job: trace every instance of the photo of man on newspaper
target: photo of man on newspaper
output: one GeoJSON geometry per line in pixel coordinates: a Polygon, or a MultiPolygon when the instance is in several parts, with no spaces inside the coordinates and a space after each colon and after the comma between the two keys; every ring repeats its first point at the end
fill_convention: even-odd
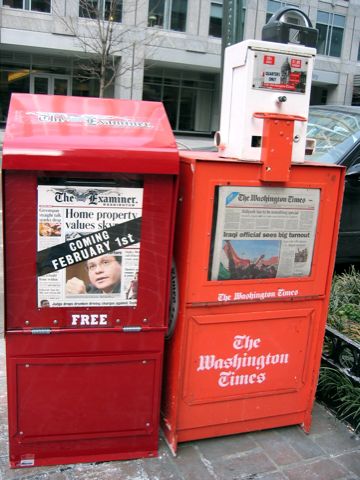
{"type": "Polygon", "coordinates": [[[122,257],[118,255],[107,254],[85,261],[85,268],[89,282],[85,282],[84,279],[74,276],[66,280],[66,295],[91,294],[120,294],[121,290],[122,257]]]}

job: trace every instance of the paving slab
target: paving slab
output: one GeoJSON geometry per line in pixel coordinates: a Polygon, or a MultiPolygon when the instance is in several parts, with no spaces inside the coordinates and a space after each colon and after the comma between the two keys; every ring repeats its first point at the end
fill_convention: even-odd
{"type": "Polygon", "coordinates": [[[352,452],[346,453],[343,454],[336,457],[337,462],[345,467],[357,477],[355,478],[360,478],[360,456],[359,452],[353,451],[352,452]]]}
{"type": "Polygon", "coordinates": [[[277,431],[271,430],[263,431],[252,434],[252,437],[259,445],[271,460],[278,466],[287,465],[291,464],[296,463],[302,460],[301,456],[295,449],[287,440],[284,436],[280,435],[277,431]]]}

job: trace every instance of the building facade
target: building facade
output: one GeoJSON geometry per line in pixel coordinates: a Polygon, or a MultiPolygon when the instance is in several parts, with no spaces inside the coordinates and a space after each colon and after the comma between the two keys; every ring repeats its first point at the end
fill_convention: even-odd
{"type": "MultiPolygon", "coordinates": [[[[209,134],[218,129],[219,118],[222,0],[0,0],[0,121],[6,121],[11,92],[22,92],[90,96],[98,96],[101,89],[98,78],[89,67],[85,73],[84,66],[92,60],[101,61],[94,45],[102,33],[98,30],[111,23],[113,40],[111,57],[116,74],[112,83],[110,70],[107,75],[108,85],[104,90],[104,96],[129,99],[158,100],[164,102],[173,130],[178,133],[209,134]]],[[[360,0],[295,0],[290,3],[302,9],[319,30],[318,52],[313,78],[311,104],[360,104],[360,0]]],[[[262,27],[276,10],[290,4],[274,0],[244,0],[244,38],[260,39],[262,27]]]]}

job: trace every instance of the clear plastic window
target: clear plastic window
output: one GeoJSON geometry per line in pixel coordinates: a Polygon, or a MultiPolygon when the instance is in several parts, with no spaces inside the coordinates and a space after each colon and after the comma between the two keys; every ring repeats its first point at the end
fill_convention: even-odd
{"type": "Polygon", "coordinates": [[[282,277],[302,277],[310,275],[320,197],[320,189],[226,186],[218,186],[215,190],[215,198],[209,268],[209,280],[221,281],[228,280],[264,279],[282,277]]]}
{"type": "Polygon", "coordinates": [[[37,291],[39,308],[59,307],[110,306],[136,306],[137,301],[143,195],[143,183],[136,178],[124,177],[117,181],[111,180],[92,181],[88,179],[63,180],[58,178],[40,179],[38,186],[37,227],[37,291]]]}

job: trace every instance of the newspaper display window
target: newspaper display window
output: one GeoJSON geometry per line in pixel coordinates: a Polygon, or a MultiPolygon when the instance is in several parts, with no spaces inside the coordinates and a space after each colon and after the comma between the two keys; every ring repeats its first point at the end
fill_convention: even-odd
{"type": "Polygon", "coordinates": [[[295,277],[310,276],[320,198],[320,189],[225,186],[218,186],[216,190],[213,223],[213,229],[209,270],[209,280],[217,281],[295,277]]]}
{"type": "Polygon", "coordinates": [[[70,184],[58,184],[50,180],[49,184],[38,184],[37,227],[37,296],[38,308],[56,307],[136,306],[137,302],[141,223],[143,202],[143,187],[140,181],[132,182],[131,186],[122,186],[113,181],[105,182],[81,182],[70,184]]]}

